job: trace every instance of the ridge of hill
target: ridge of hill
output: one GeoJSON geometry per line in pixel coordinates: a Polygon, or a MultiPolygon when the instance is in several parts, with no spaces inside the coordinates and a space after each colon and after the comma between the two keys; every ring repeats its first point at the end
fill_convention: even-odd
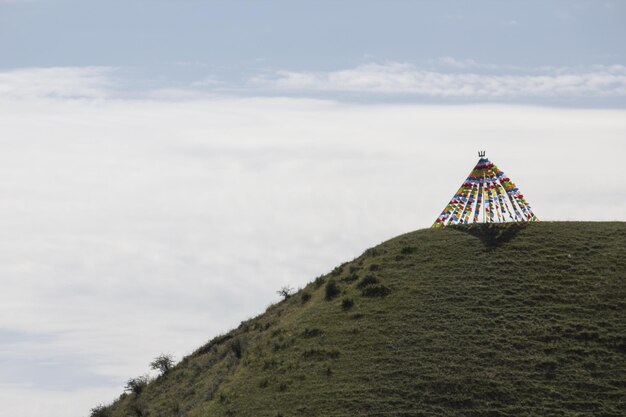
{"type": "Polygon", "coordinates": [[[136,392],[125,393],[112,405],[95,408],[91,415],[115,417],[138,416],[222,416],[226,417],[357,416],[588,416],[621,417],[626,415],[626,222],[543,222],[526,224],[479,225],[420,230],[396,237],[364,252],[361,256],[314,280],[296,294],[268,308],[266,312],[202,346],[171,369],[136,392]]]}

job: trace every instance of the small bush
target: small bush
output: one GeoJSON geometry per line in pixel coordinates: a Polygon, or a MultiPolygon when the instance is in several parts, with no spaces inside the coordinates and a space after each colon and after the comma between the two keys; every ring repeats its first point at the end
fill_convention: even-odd
{"type": "Polygon", "coordinates": [[[135,394],[139,395],[145,388],[149,382],[149,378],[146,374],[138,377],[129,379],[124,389],[135,394]]]}
{"type": "Polygon", "coordinates": [[[314,280],[314,284],[316,288],[320,288],[324,283],[325,282],[325,278],[323,276],[319,276],[314,280]]]}
{"type": "Polygon", "coordinates": [[[351,274],[344,278],[343,281],[350,283],[355,281],[358,280],[359,277],[358,274],[354,273],[351,273],[351,274]]]}
{"type": "Polygon", "coordinates": [[[102,404],[91,409],[90,413],[90,417],[109,417],[110,415],[109,408],[102,404]]]}
{"type": "Polygon", "coordinates": [[[343,271],[343,265],[339,265],[341,266],[338,266],[332,270],[331,275],[335,277],[341,275],[341,274],[343,271]]]}
{"type": "Polygon", "coordinates": [[[291,286],[285,285],[287,286],[283,286],[280,290],[277,291],[277,295],[278,294],[283,297],[284,300],[286,300],[291,297],[291,296],[293,293],[293,288],[289,287],[291,286]]]}
{"type": "Polygon", "coordinates": [[[372,264],[371,266],[370,264],[369,270],[372,271],[378,271],[380,268],[381,267],[377,264],[372,264]]]}
{"type": "Polygon", "coordinates": [[[357,284],[357,288],[361,289],[369,285],[377,284],[380,281],[376,277],[372,275],[369,275],[365,277],[357,284]]]}
{"type": "Polygon", "coordinates": [[[311,299],[311,295],[309,292],[305,291],[304,290],[301,294],[301,301],[303,305],[311,299]]]}
{"type": "Polygon", "coordinates": [[[163,375],[170,371],[174,364],[173,358],[171,354],[161,354],[154,359],[150,364],[150,369],[157,370],[163,375]]]}
{"type": "Polygon", "coordinates": [[[302,335],[303,335],[304,338],[309,338],[321,336],[323,333],[321,329],[315,328],[305,328],[302,335]]]}
{"type": "Polygon", "coordinates": [[[373,286],[368,286],[362,289],[362,295],[366,297],[383,297],[388,295],[391,291],[389,288],[383,285],[371,285],[373,286]]]}
{"type": "Polygon", "coordinates": [[[303,356],[305,359],[321,361],[322,360],[332,359],[336,359],[340,356],[340,352],[337,350],[312,349],[311,349],[303,352],[303,356]]]}
{"type": "Polygon", "coordinates": [[[346,311],[351,309],[354,305],[354,301],[350,298],[344,298],[342,301],[342,309],[346,311]]]}
{"type": "Polygon", "coordinates": [[[234,338],[230,343],[230,348],[237,358],[241,358],[243,350],[242,344],[239,338],[234,338]]]}
{"type": "Polygon", "coordinates": [[[331,300],[334,298],[339,295],[340,291],[339,287],[335,281],[331,279],[327,283],[325,287],[325,296],[326,300],[331,300]]]}
{"type": "Polygon", "coordinates": [[[418,249],[412,246],[406,246],[401,249],[401,253],[404,255],[412,254],[416,252],[417,250],[418,249]]]}
{"type": "Polygon", "coordinates": [[[132,404],[130,407],[131,412],[133,413],[134,417],[143,417],[147,416],[147,413],[143,405],[139,404],[132,404]]]}

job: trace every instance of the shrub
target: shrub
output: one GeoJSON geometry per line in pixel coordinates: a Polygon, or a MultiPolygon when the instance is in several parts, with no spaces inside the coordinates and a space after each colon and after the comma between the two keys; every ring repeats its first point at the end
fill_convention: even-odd
{"type": "Polygon", "coordinates": [[[309,338],[321,336],[323,333],[321,329],[317,328],[305,328],[303,332],[303,337],[305,338],[309,338]]]}
{"type": "Polygon", "coordinates": [[[277,291],[277,295],[278,294],[283,297],[284,300],[290,298],[293,293],[293,288],[289,287],[291,286],[285,285],[287,286],[283,286],[280,290],[277,291]]]}
{"type": "Polygon", "coordinates": [[[362,289],[362,295],[366,297],[383,297],[388,295],[391,291],[389,288],[383,285],[372,285],[366,287],[362,289]]]}
{"type": "Polygon", "coordinates": [[[369,268],[370,271],[376,271],[380,269],[380,266],[377,264],[371,264],[369,268]]]}
{"type": "Polygon", "coordinates": [[[301,301],[303,305],[311,299],[311,295],[309,292],[305,291],[304,290],[301,294],[301,301]]]}
{"type": "Polygon", "coordinates": [[[343,281],[350,283],[355,281],[358,280],[359,277],[357,273],[351,273],[351,274],[344,278],[343,281]]]}
{"type": "Polygon", "coordinates": [[[377,284],[380,281],[375,276],[371,275],[368,275],[362,279],[357,285],[358,286],[356,287],[361,289],[369,285],[377,284]]]}
{"type": "Polygon", "coordinates": [[[313,349],[310,349],[303,352],[303,356],[305,359],[314,360],[320,361],[330,359],[336,359],[340,356],[340,352],[337,350],[313,349]]]}
{"type": "Polygon", "coordinates": [[[343,271],[343,265],[341,265],[336,267],[332,270],[331,275],[335,277],[341,275],[341,274],[343,271]]]}
{"type": "Polygon", "coordinates": [[[352,308],[354,304],[354,301],[350,298],[344,298],[342,301],[342,309],[344,310],[348,310],[352,308]]]}
{"type": "Polygon", "coordinates": [[[99,405],[91,409],[90,413],[90,417],[110,417],[109,408],[102,404],[99,405]]]}
{"type": "Polygon", "coordinates": [[[339,296],[340,291],[339,287],[335,281],[331,279],[327,283],[325,287],[325,296],[326,300],[331,300],[337,296],[338,294],[339,296]]]}
{"type": "Polygon", "coordinates": [[[161,354],[154,359],[150,364],[150,369],[157,370],[163,375],[170,371],[174,364],[173,358],[171,354],[161,354]]]}
{"type": "Polygon", "coordinates": [[[138,377],[129,379],[125,387],[125,391],[129,391],[138,395],[143,391],[148,384],[149,378],[146,374],[138,377]]]}
{"type": "Polygon", "coordinates": [[[412,246],[406,246],[401,249],[401,253],[405,255],[412,254],[416,252],[417,250],[418,249],[412,246]]]}
{"type": "Polygon", "coordinates": [[[130,407],[130,411],[132,412],[135,417],[143,417],[147,416],[147,414],[146,410],[143,405],[139,404],[132,404],[130,407]]]}
{"type": "Polygon", "coordinates": [[[243,350],[243,348],[241,342],[239,338],[234,338],[230,343],[230,348],[237,358],[241,358],[243,350]]]}
{"type": "Polygon", "coordinates": [[[316,288],[317,288],[321,287],[324,283],[325,282],[325,278],[323,276],[319,276],[314,280],[314,284],[316,288]]]}

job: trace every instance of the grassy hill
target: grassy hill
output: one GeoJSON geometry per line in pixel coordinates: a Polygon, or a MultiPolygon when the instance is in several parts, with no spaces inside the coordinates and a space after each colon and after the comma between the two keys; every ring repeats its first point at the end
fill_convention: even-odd
{"type": "Polygon", "coordinates": [[[420,230],[391,239],[312,282],[300,291],[225,335],[214,338],[161,377],[148,384],[140,393],[125,393],[114,404],[94,411],[95,416],[249,416],[253,417],[332,416],[592,416],[626,416],[626,223],[546,222],[520,226],[465,227],[420,230]]]}

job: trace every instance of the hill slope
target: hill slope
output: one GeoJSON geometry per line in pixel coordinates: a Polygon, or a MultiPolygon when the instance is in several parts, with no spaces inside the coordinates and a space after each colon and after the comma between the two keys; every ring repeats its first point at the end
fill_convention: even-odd
{"type": "Polygon", "coordinates": [[[305,289],[197,350],[165,375],[150,383],[140,394],[125,394],[111,406],[99,410],[103,416],[411,416],[626,416],[626,223],[557,223],[534,223],[519,227],[466,227],[416,231],[385,242],[308,285],[305,289]],[[334,295],[333,282],[340,293],[334,295]]]}

